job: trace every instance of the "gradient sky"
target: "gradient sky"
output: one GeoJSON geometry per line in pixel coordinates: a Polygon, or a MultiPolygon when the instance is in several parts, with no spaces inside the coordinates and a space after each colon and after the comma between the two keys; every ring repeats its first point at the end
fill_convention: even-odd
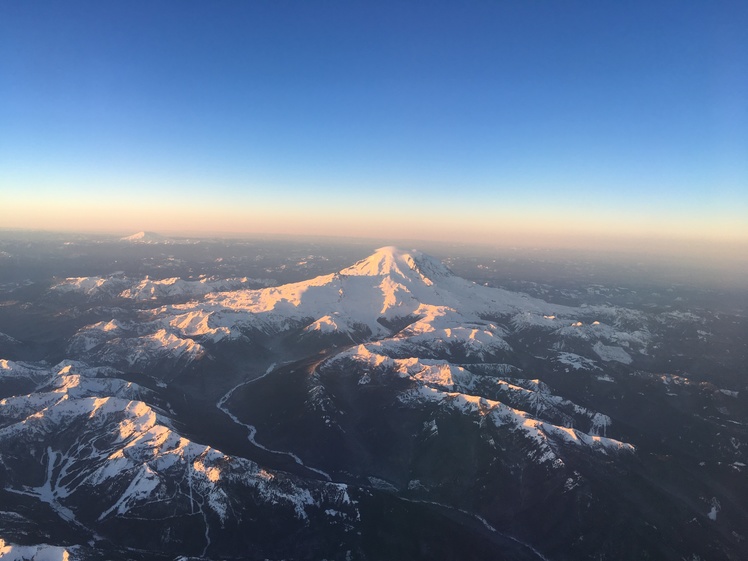
{"type": "Polygon", "coordinates": [[[502,243],[628,238],[639,244],[671,239],[748,243],[748,8],[745,1],[576,2],[506,1],[445,2],[269,1],[178,1],[162,2],[1,2],[0,7],[0,226],[128,233],[144,229],[163,232],[288,233],[404,237],[502,243]]]}

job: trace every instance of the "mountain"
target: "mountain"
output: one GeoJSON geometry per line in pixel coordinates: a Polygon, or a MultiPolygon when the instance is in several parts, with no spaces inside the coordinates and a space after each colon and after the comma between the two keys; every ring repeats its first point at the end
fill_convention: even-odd
{"type": "Polygon", "coordinates": [[[118,272],[111,275],[87,277],[71,277],[58,281],[50,287],[51,292],[58,294],[68,294],[85,295],[91,300],[122,299],[140,301],[168,299],[172,301],[186,300],[212,292],[235,290],[247,287],[257,287],[271,285],[272,281],[265,279],[240,278],[218,279],[204,277],[193,280],[185,280],[178,277],[172,277],[161,279],[153,279],[146,277],[142,279],[132,279],[118,272]]]}
{"type": "MultiPolygon", "coordinates": [[[[630,360],[629,352],[646,352],[648,336],[645,315],[633,311],[602,307],[578,309],[552,304],[509,291],[481,286],[455,276],[437,260],[417,252],[407,252],[386,246],[364,260],[337,273],[318,277],[307,281],[258,290],[238,290],[205,295],[205,299],[151,310],[144,314],[133,334],[110,329],[109,323],[91,325],[79,333],[78,338],[109,340],[115,336],[119,341],[133,337],[149,337],[162,331],[174,337],[201,343],[240,338],[250,339],[300,329],[303,335],[351,343],[395,336],[387,345],[395,346],[407,338],[410,343],[422,343],[434,348],[432,355],[445,355],[446,351],[484,358],[507,348],[505,337],[510,332],[537,330],[565,340],[586,341],[597,345],[594,360],[630,360]],[[638,326],[634,329],[622,330],[616,327],[624,322],[638,326]],[[110,332],[110,336],[101,335],[102,330],[110,332]]],[[[174,345],[171,338],[163,346],[174,345]]],[[[96,348],[85,344],[87,352],[96,348]]]]}
{"type": "MultiPolygon", "coordinates": [[[[3,450],[4,492],[16,495],[15,501],[36,501],[89,539],[99,543],[116,534],[118,545],[139,549],[150,538],[149,526],[158,518],[159,550],[199,554],[211,547],[213,539],[221,542],[218,551],[242,534],[246,521],[262,516],[264,525],[276,525],[302,533],[310,517],[323,517],[326,531],[358,516],[344,485],[301,481],[284,474],[265,470],[249,460],[229,456],[208,446],[197,444],[177,434],[167,406],[150,390],[118,378],[97,376],[102,373],[82,363],[67,362],[46,371],[46,379],[33,394],[0,400],[0,446],[3,450]]],[[[5,369],[18,376],[30,370],[28,366],[4,363],[5,369]]]]}
{"type": "Polygon", "coordinates": [[[43,544],[31,546],[21,546],[14,544],[6,543],[4,539],[0,539],[0,556],[8,561],[44,560],[47,561],[68,561],[71,557],[71,552],[62,547],[50,546],[47,544],[43,544]]]}
{"type": "Polygon", "coordinates": [[[131,242],[132,243],[153,244],[170,243],[169,238],[153,232],[141,231],[134,234],[121,238],[121,241],[131,242]]]}
{"type": "Polygon", "coordinates": [[[14,547],[61,548],[78,558],[173,558],[180,555],[214,559],[643,559],[738,559],[747,554],[743,523],[748,519],[748,485],[744,476],[748,419],[744,392],[666,372],[672,339],[713,329],[705,318],[609,305],[560,305],[460,278],[440,261],[418,251],[384,247],[351,266],[301,282],[258,288],[233,280],[134,279],[119,275],[69,278],[48,288],[44,306],[60,306],[69,338],[58,346],[67,357],[57,363],[0,360],[0,469],[3,539],[14,547]],[[104,295],[117,306],[99,306],[104,295]],[[69,292],[86,299],[67,302],[69,292]]]}

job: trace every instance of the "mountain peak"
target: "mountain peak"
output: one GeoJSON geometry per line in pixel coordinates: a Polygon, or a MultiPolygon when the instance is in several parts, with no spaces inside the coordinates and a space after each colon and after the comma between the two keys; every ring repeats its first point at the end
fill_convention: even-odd
{"type": "Polygon", "coordinates": [[[352,276],[398,276],[408,279],[417,279],[428,284],[433,284],[429,277],[449,276],[453,273],[437,259],[415,250],[406,250],[393,246],[386,246],[378,249],[370,256],[341,271],[342,274],[352,276]]]}
{"type": "Polygon", "coordinates": [[[140,243],[157,243],[165,241],[167,239],[165,237],[159,234],[152,232],[145,231],[141,231],[131,235],[120,238],[122,242],[123,241],[133,242],[140,243]]]}

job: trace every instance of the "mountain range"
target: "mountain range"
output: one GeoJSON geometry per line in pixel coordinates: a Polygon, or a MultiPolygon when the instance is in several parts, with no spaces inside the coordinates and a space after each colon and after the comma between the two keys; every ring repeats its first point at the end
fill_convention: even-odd
{"type": "MultiPolygon", "coordinates": [[[[84,559],[518,559],[555,560],[592,559],[738,560],[747,556],[748,486],[746,479],[748,410],[745,390],[669,373],[674,339],[709,333],[709,318],[683,313],[656,313],[612,305],[563,305],[461,279],[440,261],[418,251],[383,246],[368,257],[337,272],[277,287],[253,278],[139,279],[122,274],[57,279],[43,296],[46,305],[70,318],[55,361],[0,360],[0,527],[6,556],[48,555],[84,559]]],[[[9,333],[11,351],[24,343],[9,333]]]]}

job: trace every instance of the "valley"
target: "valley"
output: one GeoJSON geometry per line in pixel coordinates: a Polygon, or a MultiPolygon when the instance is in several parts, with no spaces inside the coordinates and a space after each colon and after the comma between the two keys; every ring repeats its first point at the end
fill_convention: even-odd
{"type": "Polygon", "coordinates": [[[75,559],[323,559],[526,559],[530,560],[621,559],[739,559],[746,554],[748,423],[745,332],[748,321],[738,299],[732,313],[689,304],[687,289],[652,307],[621,287],[526,284],[527,292],[501,287],[500,275],[463,279],[443,263],[462,270],[476,257],[435,258],[414,249],[291,245],[280,252],[271,244],[142,237],[76,240],[76,259],[63,255],[69,240],[54,238],[22,242],[31,250],[21,257],[18,240],[5,239],[0,318],[0,477],[4,507],[0,513],[0,537],[15,547],[59,548],[75,559]]]}

